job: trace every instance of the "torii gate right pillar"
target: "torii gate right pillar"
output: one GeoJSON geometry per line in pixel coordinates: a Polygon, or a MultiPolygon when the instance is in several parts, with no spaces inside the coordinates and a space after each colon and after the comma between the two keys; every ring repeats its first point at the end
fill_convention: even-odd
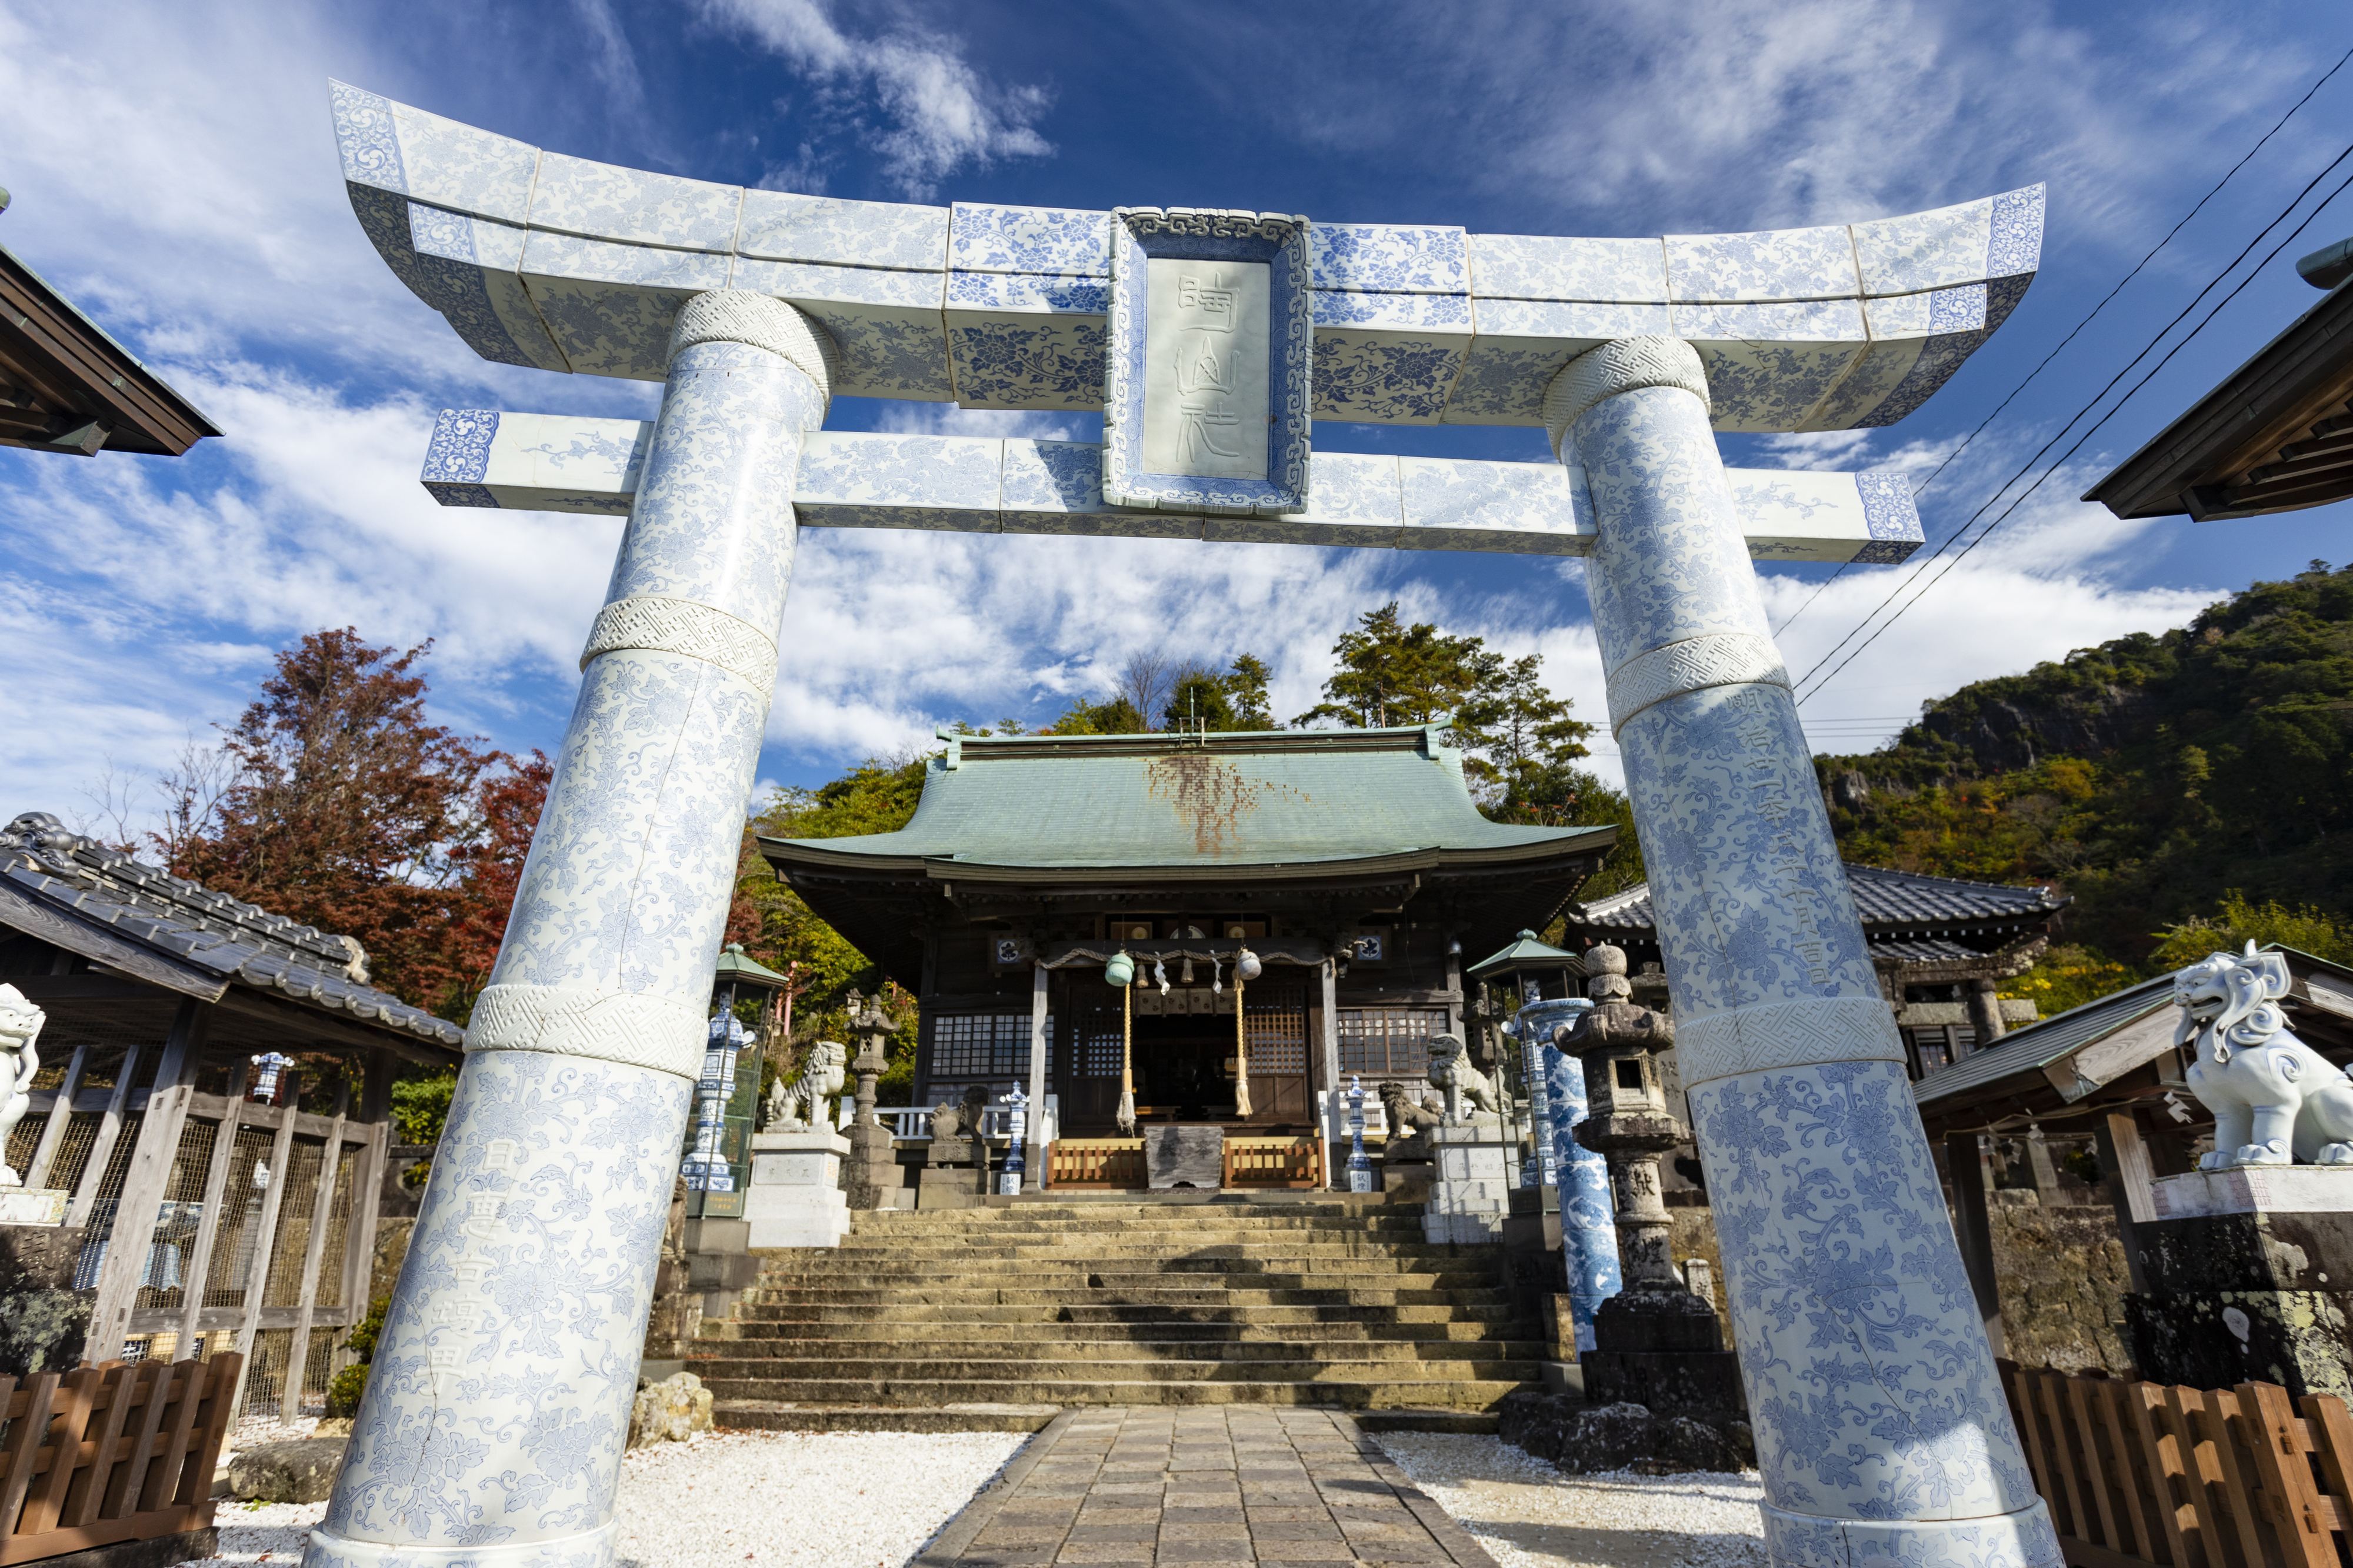
{"type": "Polygon", "coordinates": [[[1764,1487],[1767,1546],[1775,1563],[1802,1568],[2045,1568],[2062,1557],[2013,1428],[1914,1102],[1892,1016],[1878,989],[1708,420],[1708,389],[1698,355],[1683,341],[1654,336],[1605,344],[1569,363],[1546,394],[1546,419],[1557,452],[1582,466],[1600,531],[1587,571],[1614,734],[1620,742],[1677,1016],[1679,1058],[1707,1179],[1764,1487]]]}

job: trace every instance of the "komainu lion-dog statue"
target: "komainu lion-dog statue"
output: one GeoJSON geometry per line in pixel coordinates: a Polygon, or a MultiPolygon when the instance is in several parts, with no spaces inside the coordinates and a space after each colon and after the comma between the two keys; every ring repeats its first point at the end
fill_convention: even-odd
{"type": "Polygon", "coordinates": [[[2190,1090],[2216,1117],[2215,1149],[2200,1160],[2201,1170],[2292,1163],[2353,1164],[2353,1080],[2289,1031],[2279,1000],[2287,994],[2292,979],[2283,953],[2258,952],[2251,941],[2242,953],[2218,952],[2174,975],[2174,1001],[2183,1013],[2176,1032],[2176,1045],[2195,1044],[2195,1061],[2185,1074],[2190,1090]]]}
{"type": "Polygon", "coordinates": [[[1470,1114],[1465,1106],[1492,1115],[1499,1111],[1499,1103],[1491,1082],[1472,1061],[1467,1047],[1460,1037],[1448,1033],[1430,1037],[1427,1081],[1446,1092],[1446,1121],[1459,1124],[1470,1114]]]}
{"type": "Polygon", "coordinates": [[[818,1041],[813,1046],[802,1074],[791,1082],[779,1079],[771,1088],[768,1104],[768,1130],[774,1131],[802,1131],[827,1125],[826,1100],[842,1091],[845,1081],[846,1047],[839,1042],[818,1041]]]}

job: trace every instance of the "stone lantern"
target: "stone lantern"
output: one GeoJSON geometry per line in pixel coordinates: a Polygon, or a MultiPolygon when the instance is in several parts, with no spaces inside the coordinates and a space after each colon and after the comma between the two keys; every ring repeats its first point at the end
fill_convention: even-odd
{"type": "Polygon", "coordinates": [[[881,1125],[875,1112],[877,1079],[888,1069],[888,1047],[900,1025],[853,989],[848,1000],[849,1030],[859,1042],[858,1053],[849,1065],[856,1079],[855,1111],[847,1134],[851,1147],[842,1182],[850,1209],[878,1209],[891,1205],[901,1184],[892,1130],[881,1125]]]}
{"type": "Polygon", "coordinates": [[[1587,1398],[1599,1404],[1641,1404],[1661,1418],[1681,1415],[1721,1424],[1746,1412],[1736,1355],[1725,1351],[1713,1303],[1686,1288],[1671,1261],[1671,1218],[1662,1202],[1657,1161],[1689,1136],[1667,1106],[1659,1055],[1675,1044],[1672,1019],[1633,1003],[1623,950],[1602,943],[1588,950],[1584,959],[1592,1006],[1563,1037],[1561,1048],[1578,1056],[1584,1069],[1588,1115],[1574,1128],[1576,1139],[1608,1162],[1623,1284],[1593,1315],[1594,1349],[1582,1356],[1587,1398]]]}

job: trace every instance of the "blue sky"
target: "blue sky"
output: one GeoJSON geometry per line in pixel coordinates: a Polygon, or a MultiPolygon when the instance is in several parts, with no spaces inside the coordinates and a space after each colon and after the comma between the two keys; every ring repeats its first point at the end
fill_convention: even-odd
{"type": "MultiPolygon", "coordinates": [[[[1931,469],[2352,42],[2353,10],[2242,3],[2099,6],[1788,0],[1774,5],[862,4],[803,0],[241,5],[0,0],[0,237],[198,403],[228,434],[181,459],[0,453],[0,719],[8,731],[5,806],[92,821],[110,789],[135,823],[187,741],[234,717],[278,647],[311,627],[349,623],[377,641],[438,640],[431,665],[440,715],[512,749],[554,746],[618,531],[612,521],[436,509],[415,482],[434,410],[450,405],[650,416],[658,388],[483,364],[398,284],[365,243],[343,197],[327,120],[328,76],[564,153],[702,178],[870,199],[1256,207],[1335,220],[1457,223],[1474,231],[1603,236],[1733,231],[1860,220],[2049,182],[2043,271],[2007,326],[1919,414],[1885,432],[1724,439],[1734,465],[1931,469]]],[[[1493,556],[810,531],[804,535],[763,778],[813,784],[860,756],[917,745],[943,720],[1050,719],[1140,647],[1216,660],[1249,649],[1275,665],[1279,711],[1310,706],[1337,631],[1379,602],[1544,658],[1552,682],[1598,719],[1601,687],[1577,565],[1493,556]]],[[[2344,505],[2252,523],[2121,523],[2072,498],[2318,297],[2293,275],[2292,258],[2353,232],[2353,197],[2326,212],[2011,520],[1802,710],[1820,749],[1864,749],[1936,695],[2126,631],[2174,626],[2224,591],[2348,553],[2344,505]]],[[[1932,539],[1959,523],[2353,137],[2353,67],[2321,91],[1921,500],[1932,539]]],[[[1322,426],[1320,448],[1542,459],[1537,431],[1322,426]]],[[[1087,437],[1095,421],[841,399],[834,426],[1087,437]]],[[[1844,574],[1784,634],[1793,669],[1815,664],[1893,585],[1878,568],[1844,574]]],[[[1823,568],[1768,577],[1777,619],[1808,599],[1823,568]]]]}

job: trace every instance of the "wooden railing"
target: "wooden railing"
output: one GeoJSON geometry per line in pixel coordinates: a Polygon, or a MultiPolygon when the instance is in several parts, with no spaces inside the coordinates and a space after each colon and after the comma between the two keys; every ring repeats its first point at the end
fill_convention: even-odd
{"type": "Polygon", "coordinates": [[[2279,1385],[2252,1383],[2216,1392],[2071,1375],[2001,1362],[2000,1370],[2038,1489],[2049,1507],[2069,1568],[2119,1568],[2146,1563],[2169,1568],[2337,1568],[2353,1510],[2353,1420],[2342,1400],[2310,1394],[2296,1402],[2279,1385]]]}
{"type": "Polygon", "coordinates": [[[1057,1139],[1047,1145],[1047,1185],[1050,1188],[1122,1190],[1145,1189],[1148,1184],[1143,1139],[1057,1139]]]}
{"type": "Polygon", "coordinates": [[[121,1542],[155,1539],[208,1527],[213,1521],[212,1481],[232,1415],[231,1403],[244,1357],[229,1352],[205,1361],[118,1363],[23,1378],[0,1377],[0,1565],[18,1563],[121,1542]]]}
{"type": "Polygon", "coordinates": [[[1223,1184],[1228,1187],[1287,1188],[1317,1188],[1323,1185],[1321,1140],[1312,1137],[1262,1136],[1229,1136],[1223,1142],[1223,1184]]]}

